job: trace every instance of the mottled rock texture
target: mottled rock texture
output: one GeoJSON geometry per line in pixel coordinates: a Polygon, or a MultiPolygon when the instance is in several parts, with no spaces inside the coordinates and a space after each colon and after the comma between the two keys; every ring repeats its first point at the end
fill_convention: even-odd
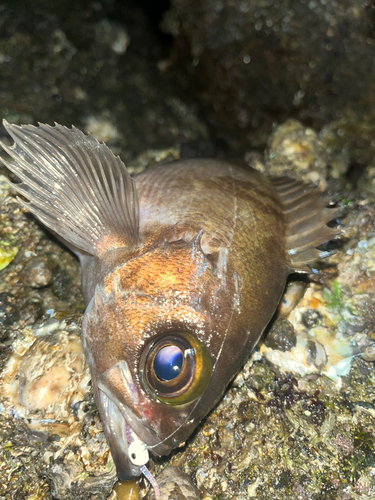
{"type": "Polygon", "coordinates": [[[171,10],[164,17],[163,28],[176,38],[170,71],[187,93],[194,95],[215,136],[221,137],[234,148],[243,150],[264,144],[274,121],[281,122],[290,117],[296,117],[317,130],[334,121],[333,129],[339,134],[338,144],[351,150],[360,166],[374,160],[375,102],[375,14],[373,2],[346,0],[341,1],[331,0],[171,0],[171,10]]]}
{"type": "Polygon", "coordinates": [[[125,161],[151,148],[164,149],[177,143],[200,139],[205,136],[205,128],[190,109],[175,95],[172,84],[165,80],[157,67],[157,62],[165,56],[165,50],[140,9],[131,2],[117,2],[113,0],[94,2],[88,0],[51,3],[43,0],[14,2],[10,0],[3,2],[0,14],[0,116],[11,122],[22,123],[34,122],[60,123],[69,127],[73,124],[92,133],[109,144],[125,161]]]}

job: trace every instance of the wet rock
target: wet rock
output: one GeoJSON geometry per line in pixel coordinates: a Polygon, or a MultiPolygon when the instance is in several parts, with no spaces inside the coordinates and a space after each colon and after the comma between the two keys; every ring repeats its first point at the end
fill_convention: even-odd
{"type": "Polygon", "coordinates": [[[18,339],[13,344],[14,351],[8,360],[2,372],[1,393],[3,411],[20,419],[24,419],[26,425],[33,431],[41,433],[66,435],[70,433],[75,422],[75,416],[73,410],[74,405],[83,400],[86,394],[90,377],[79,334],[79,329],[73,326],[66,330],[66,323],[55,320],[50,320],[37,328],[24,330],[23,338],[18,339]]]}
{"type": "Polygon", "coordinates": [[[320,313],[316,310],[312,309],[308,309],[303,313],[302,318],[303,321],[305,325],[309,328],[315,327],[316,326],[320,323],[322,318],[320,313]]]}
{"type": "Polygon", "coordinates": [[[54,267],[50,260],[46,257],[42,256],[38,256],[33,258],[28,261],[24,268],[24,272],[25,278],[26,283],[33,288],[42,288],[47,286],[51,283],[53,275],[53,271],[54,267]]]}
{"type": "Polygon", "coordinates": [[[368,362],[372,362],[375,361],[375,345],[372,345],[365,348],[362,354],[363,359],[368,362]]]}
{"type": "MultiPolygon", "coordinates": [[[[189,475],[184,472],[180,467],[174,466],[169,466],[159,473],[156,478],[160,492],[160,500],[200,500],[201,498],[198,490],[192,481],[189,475]]],[[[155,494],[152,490],[147,497],[148,500],[155,500],[155,494]]]]}
{"type": "Polygon", "coordinates": [[[15,322],[19,320],[20,316],[15,298],[12,294],[7,293],[3,292],[4,293],[0,293],[0,326],[5,327],[12,325],[15,322]]]}
{"type": "Polygon", "coordinates": [[[10,183],[8,178],[4,175],[0,174],[0,203],[4,203],[3,202],[9,194],[10,188],[10,183]]]}
{"type": "Polygon", "coordinates": [[[266,344],[273,349],[277,349],[281,351],[287,351],[296,345],[296,337],[293,326],[288,320],[281,318],[276,320],[267,336],[266,344]]]}
{"type": "MultiPolygon", "coordinates": [[[[78,317],[62,320],[52,319],[33,328],[25,328],[13,343],[13,352],[8,352],[1,379],[0,418],[2,432],[0,436],[2,444],[8,443],[8,447],[0,447],[0,459],[7,462],[11,461],[17,472],[27,465],[27,471],[20,474],[15,472],[13,476],[19,490],[38,495],[41,490],[46,491],[52,498],[72,500],[94,498],[106,500],[116,479],[116,473],[96,409],[93,404],[93,396],[88,387],[90,378],[79,335],[78,317]],[[32,463],[25,462],[25,455],[29,457],[32,463]],[[23,431],[16,432],[15,424],[23,431]]],[[[12,491],[4,475],[7,468],[0,470],[0,485],[4,485],[8,493],[12,491]]]]}
{"type": "Polygon", "coordinates": [[[173,0],[163,23],[164,30],[176,37],[169,71],[174,79],[178,81],[186,93],[193,90],[214,134],[225,139],[234,149],[245,149],[265,144],[275,121],[280,123],[292,117],[297,118],[318,130],[331,122],[330,130],[335,136],[330,147],[336,170],[336,152],[348,149],[359,165],[373,164],[374,154],[372,144],[375,128],[373,87],[375,79],[374,52],[373,4],[366,2],[355,4],[346,0],[338,4],[332,0],[317,2],[249,0],[238,1],[224,0],[173,0]]]}
{"type": "MultiPolygon", "coordinates": [[[[374,76],[371,4],[312,2],[275,3],[262,1],[174,0],[166,23],[176,38],[175,54],[168,60],[168,51],[160,48],[142,13],[122,2],[65,2],[61,9],[58,4],[35,0],[32,9],[15,8],[9,0],[2,10],[0,115],[16,123],[43,121],[77,125],[104,140],[137,172],[156,163],[179,158],[180,152],[202,156],[233,151],[232,157],[246,153],[247,162],[265,173],[287,174],[326,186],[337,194],[346,211],[344,231],[347,239],[337,243],[337,254],[328,259],[316,283],[309,283],[302,297],[291,300],[283,314],[293,327],[297,342],[290,350],[256,350],[217,406],[183,448],[149,466],[155,473],[172,462],[196,481],[202,498],[281,500],[300,498],[345,498],[371,493],[374,441],[373,430],[374,409],[373,366],[374,322],[374,147],[374,76]],[[353,177],[342,177],[371,165],[358,180],[355,193],[353,177]],[[271,123],[280,122],[271,135],[271,123]],[[184,90],[176,97],[176,87],[184,90]],[[166,76],[175,77],[171,85],[166,76]],[[358,355],[368,362],[358,362],[358,355]]],[[[51,433],[30,430],[26,414],[7,412],[3,401],[0,408],[0,498],[116,499],[112,489],[116,473],[90,389],[67,405],[63,420],[53,411],[51,433]]],[[[1,273],[0,293],[16,301],[20,319],[5,326],[4,342],[0,347],[0,373],[31,336],[36,347],[24,346],[25,353],[50,353],[49,363],[64,344],[65,335],[57,337],[46,317],[73,314],[63,329],[75,330],[76,341],[83,308],[78,261],[37,224],[15,198],[6,176],[0,178],[0,237],[10,249],[18,248],[1,273]],[[24,287],[24,266],[34,255],[46,255],[59,269],[47,288],[24,287]],[[56,340],[47,350],[36,349],[50,334],[56,340]],[[40,329],[33,326],[35,322],[45,321],[40,329]]],[[[168,480],[165,495],[185,495],[177,478],[168,480]]],[[[41,416],[47,408],[31,408],[31,416],[41,416]]]]}
{"type": "Polygon", "coordinates": [[[269,140],[269,145],[266,154],[266,170],[269,175],[277,176],[286,175],[294,178],[298,178],[308,183],[319,184],[322,189],[326,189],[327,159],[321,142],[318,135],[313,129],[304,127],[301,123],[294,120],[289,120],[275,129],[269,140]]]}
{"type": "Polygon", "coordinates": [[[80,463],[75,461],[67,465],[56,463],[44,470],[44,472],[50,485],[53,498],[60,500],[76,500],[77,498],[93,498],[96,500],[106,500],[108,497],[116,478],[116,474],[114,469],[107,473],[103,473],[98,477],[94,475],[90,476],[85,472],[84,466],[80,463]],[[81,477],[81,481],[76,480],[81,477]]]}
{"type": "Polygon", "coordinates": [[[70,275],[58,265],[53,275],[52,283],[51,285],[51,289],[54,295],[59,299],[63,300],[68,298],[69,294],[69,287],[72,281],[70,275]]]}
{"type": "Polygon", "coordinates": [[[69,126],[73,124],[83,130],[89,130],[102,141],[104,137],[111,147],[127,163],[148,148],[161,149],[192,140],[203,139],[207,136],[206,128],[191,108],[175,95],[174,87],[157,68],[157,62],[165,57],[166,52],[158,38],[149,27],[147,18],[139,7],[128,2],[117,3],[112,0],[100,3],[67,1],[62,9],[57,6],[47,5],[43,0],[36,0],[31,11],[25,7],[15,8],[11,0],[5,2],[1,13],[4,30],[0,43],[2,74],[0,101],[0,116],[17,123],[56,122],[69,126]],[[17,86],[13,83],[17,74],[17,86]]]}
{"type": "Polygon", "coordinates": [[[130,37],[126,30],[118,23],[104,19],[98,23],[96,31],[96,36],[99,42],[100,43],[104,43],[110,46],[115,53],[120,55],[125,53],[128,46],[130,42],[130,37]]]}

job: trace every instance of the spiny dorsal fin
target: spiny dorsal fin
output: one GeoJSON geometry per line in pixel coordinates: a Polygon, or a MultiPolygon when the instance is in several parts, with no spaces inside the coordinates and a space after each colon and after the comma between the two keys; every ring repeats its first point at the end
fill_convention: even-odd
{"type": "Polygon", "coordinates": [[[319,251],[316,247],[336,237],[341,231],[336,228],[329,228],[326,224],[339,215],[340,208],[327,208],[331,200],[313,186],[288,178],[270,178],[279,196],[284,212],[286,224],[286,246],[287,258],[291,269],[301,272],[312,272],[308,265],[330,255],[330,252],[319,251]]]}
{"type": "Polygon", "coordinates": [[[31,125],[15,126],[4,121],[4,126],[15,142],[11,148],[0,142],[4,150],[15,160],[14,164],[1,160],[23,183],[14,184],[15,189],[30,201],[24,204],[40,221],[72,245],[91,254],[98,254],[111,248],[132,247],[138,245],[139,211],[136,191],[132,180],[120,158],[115,156],[107,146],[98,142],[94,137],[85,134],[75,128],[70,129],[57,124],[53,127],[43,124],[36,127],[31,125]]]}

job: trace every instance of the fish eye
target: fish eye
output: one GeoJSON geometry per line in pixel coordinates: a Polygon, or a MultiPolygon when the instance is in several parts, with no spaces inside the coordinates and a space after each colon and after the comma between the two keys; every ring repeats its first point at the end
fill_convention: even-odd
{"type": "Polygon", "coordinates": [[[205,346],[199,340],[196,336],[188,332],[174,332],[159,336],[147,346],[141,356],[140,362],[143,369],[143,382],[146,389],[156,398],[169,405],[180,405],[189,403],[201,395],[208,386],[212,367],[210,357],[205,346]]]}

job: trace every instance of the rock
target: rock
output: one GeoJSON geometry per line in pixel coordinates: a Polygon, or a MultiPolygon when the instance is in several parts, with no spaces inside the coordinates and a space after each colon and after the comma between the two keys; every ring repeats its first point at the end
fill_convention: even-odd
{"type": "Polygon", "coordinates": [[[9,326],[19,320],[20,316],[15,298],[12,294],[3,292],[4,293],[0,293],[0,326],[5,326],[3,327],[9,326]]]}
{"type": "MultiPolygon", "coordinates": [[[[67,1],[63,4],[34,0],[32,9],[22,9],[22,2],[5,1],[1,14],[3,31],[0,42],[0,115],[15,123],[57,122],[91,131],[120,155],[135,173],[161,161],[169,161],[181,156],[245,156],[247,162],[265,174],[292,175],[327,187],[345,208],[342,227],[347,240],[332,242],[337,253],[325,261],[315,282],[291,293],[281,314],[292,326],[298,343],[289,350],[270,349],[261,344],[217,405],[183,447],[149,465],[163,486],[162,468],[175,465],[196,482],[201,498],[279,500],[302,498],[345,498],[366,494],[373,475],[374,361],[375,264],[374,195],[374,34],[371,2],[306,1],[272,2],[265,0],[173,0],[164,25],[176,38],[171,58],[169,41],[152,31],[143,12],[127,2],[67,1]]],[[[65,340],[53,334],[62,317],[77,339],[84,305],[80,290],[79,261],[38,224],[16,198],[4,168],[0,170],[0,240],[13,251],[1,272],[0,287],[0,365],[2,381],[5,367],[17,356],[23,367],[18,375],[29,374],[20,360],[33,352],[27,341],[31,340],[40,355],[41,337],[52,335],[57,343],[42,351],[51,363],[65,340]],[[24,285],[24,267],[35,256],[47,256],[54,268],[52,280],[42,289],[24,285]]],[[[58,418],[51,434],[28,428],[29,420],[42,415],[43,407],[22,414],[19,406],[8,412],[0,390],[0,496],[7,498],[115,499],[116,473],[90,388],[66,405],[66,418],[58,418]]],[[[173,477],[166,480],[165,495],[197,498],[174,468],[173,477]]],[[[273,346],[287,349],[291,339],[284,335],[273,346]]],[[[53,420],[57,412],[53,411],[46,418],[53,420]]],[[[152,2],[152,8],[165,2],[152,2]]]]}
{"type": "Polygon", "coordinates": [[[308,309],[302,314],[302,319],[305,325],[309,328],[315,327],[316,326],[320,323],[322,318],[320,313],[316,310],[312,309],[308,309]]]}
{"type": "Polygon", "coordinates": [[[278,318],[273,324],[270,331],[267,336],[266,344],[273,349],[277,349],[283,351],[287,351],[296,345],[296,337],[293,326],[288,320],[282,318],[278,318]]]}
{"type": "Polygon", "coordinates": [[[74,426],[76,422],[74,407],[83,401],[87,392],[90,379],[89,372],[82,346],[79,329],[73,326],[66,329],[66,323],[51,319],[33,330],[26,329],[24,336],[13,343],[14,352],[9,358],[2,372],[1,387],[3,410],[9,415],[14,415],[24,421],[25,425],[33,431],[47,435],[58,434],[64,436],[74,433],[74,426]]]}
{"type": "Polygon", "coordinates": [[[8,178],[4,175],[0,174],[0,203],[4,203],[3,202],[9,194],[10,188],[10,183],[8,178]]]}
{"type": "Polygon", "coordinates": [[[30,258],[30,260],[25,264],[24,271],[25,279],[26,283],[33,288],[42,288],[47,286],[51,283],[53,275],[53,264],[47,257],[41,256],[30,258]]]}
{"type": "MultiPolygon", "coordinates": [[[[180,467],[174,466],[169,466],[161,471],[156,477],[156,479],[160,492],[160,500],[200,500],[201,498],[198,490],[192,481],[189,475],[184,472],[180,467]]],[[[147,497],[148,500],[154,500],[156,499],[154,491],[151,490],[147,497]]]]}
{"type": "Polygon", "coordinates": [[[302,180],[307,183],[315,184],[319,184],[322,189],[326,189],[327,185],[326,179],[327,171],[327,158],[324,153],[322,145],[318,135],[313,129],[304,127],[301,123],[294,120],[289,120],[276,128],[269,139],[266,155],[267,164],[266,171],[268,175],[277,176],[285,175],[302,180]]]}
{"type": "Polygon", "coordinates": [[[374,164],[375,155],[372,143],[375,133],[374,98],[375,68],[373,63],[375,55],[373,5],[364,1],[357,3],[347,0],[338,3],[333,0],[303,2],[299,0],[271,2],[267,0],[172,0],[171,7],[164,17],[162,28],[176,38],[169,68],[170,76],[181,85],[183,94],[193,92],[202,114],[207,117],[212,134],[224,139],[235,151],[264,147],[275,122],[281,123],[290,118],[297,118],[317,131],[331,122],[328,127],[335,136],[331,150],[335,174],[339,163],[335,161],[336,152],[348,150],[359,166],[374,164]]]}
{"type": "Polygon", "coordinates": [[[119,7],[114,0],[102,3],[66,1],[64,9],[36,0],[32,11],[26,8],[15,9],[11,0],[6,0],[1,15],[6,28],[0,41],[0,62],[2,69],[2,83],[0,99],[0,116],[17,123],[57,122],[69,127],[73,124],[83,130],[89,130],[101,140],[105,138],[116,154],[121,153],[122,160],[128,163],[147,149],[161,149],[175,146],[180,143],[207,137],[206,127],[190,107],[175,95],[174,85],[157,69],[157,62],[163,58],[164,50],[157,37],[149,28],[147,18],[139,7],[124,1],[119,7]],[[72,15],[66,16],[65,9],[72,15]]]}

